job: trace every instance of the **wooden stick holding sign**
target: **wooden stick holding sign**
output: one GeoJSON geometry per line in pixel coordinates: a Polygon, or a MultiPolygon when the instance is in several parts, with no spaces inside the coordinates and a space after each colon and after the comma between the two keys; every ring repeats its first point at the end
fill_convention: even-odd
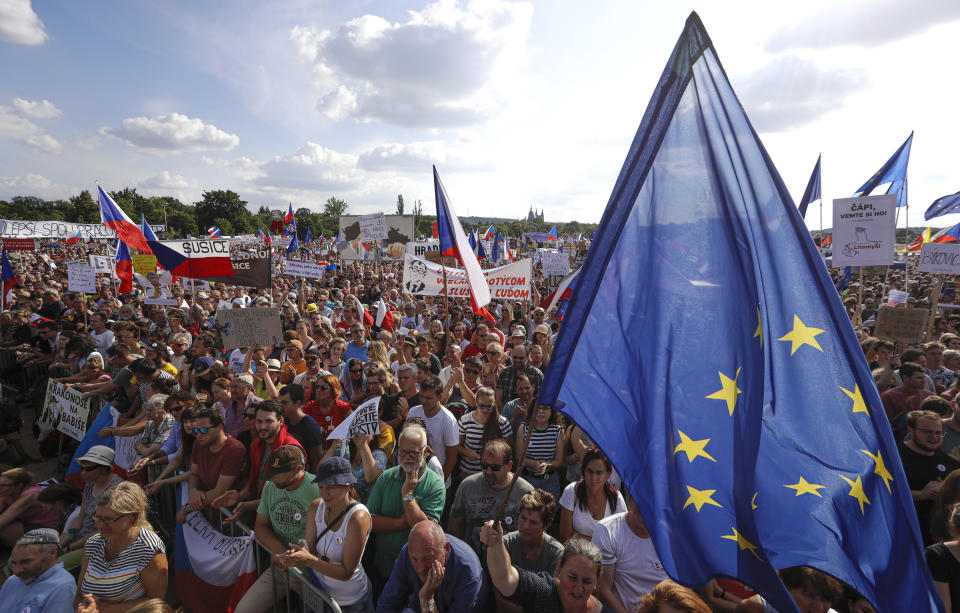
{"type": "Polygon", "coordinates": [[[857,300],[857,305],[855,319],[855,327],[858,328],[862,325],[862,307],[863,295],[864,279],[863,266],[859,266],[859,284],[857,300]]]}
{"type": "Polygon", "coordinates": [[[943,275],[938,273],[936,282],[932,294],[932,300],[929,321],[924,336],[924,341],[930,341],[932,336],[935,320],[937,315],[940,291],[941,291],[943,283],[943,275]]]}

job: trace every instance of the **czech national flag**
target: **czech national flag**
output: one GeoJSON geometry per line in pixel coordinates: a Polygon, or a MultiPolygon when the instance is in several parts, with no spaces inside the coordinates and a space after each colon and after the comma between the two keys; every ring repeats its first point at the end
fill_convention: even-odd
{"type": "Polygon", "coordinates": [[[940,231],[930,239],[930,243],[945,243],[960,240],[960,223],[954,226],[940,231]]]}
{"type": "Polygon", "coordinates": [[[495,227],[492,223],[484,235],[483,240],[489,240],[494,237],[495,237],[496,233],[495,227]]]}
{"type": "Polygon", "coordinates": [[[375,321],[370,313],[366,309],[362,304],[357,296],[354,296],[355,304],[356,309],[359,316],[359,320],[366,326],[370,326],[374,325],[375,321]]]}
{"type": "Polygon", "coordinates": [[[202,278],[234,275],[233,267],[230,258],[229,240],[213,239],[158,241],[151,241],[150,245],[159,265],[174,275],[191,278],[202,278]]]}
{"type": "Polygon", "coordinates": [[[67,246],[83,241],[82,233],[79,229],[75,236],[71,237],[66,240],[66,244],[67,246]]]}
{"type": "Polygon", "coordinates": [[[294,217],[294,212],[292,208],[292,203],[288,203],[288,211],[284,217],[283,220],[285,224],[289,224],[293,221],[294,217]]]}
{"type": "Polygon", "coordinates": [[[556,223],[552,228],[548,234],[548,240],[559,240],[556,223]]]}
{"type": "Polygon", "coordinates": [[[392,330],[394,325],[394,318],[391,310],[381,297],[373,306],[377,308],[374,320],[375,325],[383,330],[392,330]]]}
{"type": "Polygon", "coordinates": [[[115,260],[115,269],[116,275],[120,282],[118,290],[119,294],[126,294],[132,291],[133,285],[133,274],[132,259],[126,244],[123,241],[117,240],[117,252],[115,260]]]}
{"type": "Polygon", "coordinates": [[[157,241],[158,239],[150,227],[146,220],[144,215],[141,213],[141,230],[148,242],[151,241],[157,241]]]}
{"type": "Polygon", "coordinates": [[[3,249],[0,258],[2,265],[0,265],[0,281],[2,281],[3,288],[2,290],[7,304],[12,301],[11,291],[18,283],[7,254],[6,249],[3,249]]]}
{"type": "Polygon", "coordinates": [[[820,247],[827,247],[831,245],[832,243],[832,234],[828,234],[822,239],[820,247]]]}
{"type": "Polygon", "coordinates": [[[473,312],[493,321],[493,316],[484,308],[491,300],[489,286],[480,267],[479,261],[473,255],[468,241],[460,223],[449,202],[447,195],[434,165],[433,170],[437,215],[439,247],[442,256],[456,257],[465,270],[469,288],[473,312]]]}
{"type": "Polygon", "coordinates": [[[98,186],[101,219],[103,224],[114,231],[119,239],[130,247],[137,249],[146,253],[151,253],[146,238],[141,230],[122,210],[116,203],[102,188],[98,186]]]}
{"type": "Polygon", "coordinates": [[[215,227],[210,227],[212,228],[208,228],[208,236],[211,238],[219,238],[221,237],[221,233],[220,229],[215,227]]]}
{"type": "Polygon", "coordinates": [[[477,241],[475,237],[475,233],[473,229],[471,229],[468,239],[472,251],[476,256],[477,250],[477,241]]]}
{"type": "Polygon", "coordinates": [[[581,267],[564,279],[559,286],[540,303],[540,307],[549,312],[549,310],[563,300],[570,299],[576,286],[577,276],[582,269],[581,267]]]}
{"type": "Polygon", "coordinates": [[[269,234],[265,234],[262,230],[258,228],[258,236],[260,236],[264,241],[264,245],[268,246],[271,244],[272,240],[269,234]]]}

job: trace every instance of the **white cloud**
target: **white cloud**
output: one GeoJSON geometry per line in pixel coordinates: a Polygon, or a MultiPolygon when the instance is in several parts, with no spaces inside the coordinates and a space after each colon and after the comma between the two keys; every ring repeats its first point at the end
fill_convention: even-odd
{"type": "Polygon", "coordinates": [[[152,176],[142,180],[137,183],[138,187],[149,189],[159,189],[182,190],[191,187],[191,183],[179,174],[172,174],[168,171],[162,171],[160,174],[152,176]]]}
{"type": "Polygon", "coordinates": [[[0,197],[23,196],[32,196],[49,199],[67,198],[79,192],[78,188],[58,184],[39,174],[29,173],[23,175],[11,176],[0,176],[0,197]]]}
{"type": "Polygon", "coordinates": [[[48,37],[44,25],[32,8],[30,0],[0,0],[0,40],[11,43],[29,45],[41,45],[48,37]]]}
{"type": "Polygon", "coordinates": [[[95,135],[80,139],[76,141],[76,145],[80,148],[87,151],[93,151],[100,147],[102,144],[101,138],[95,135]]]}
{"type": "Polygon", "coordinates": [[[13,98],[13,107],[22,115],[28,117],[36,119],[46,119],[59,117],[63,113],[53,103],[45,99],[39,102],[26,100],[21,98],[13,98]]]}
{"type": "Polygon", "coordinates": [[[25,138],[24,142],[29,145],[40,149],[48,153],[60,154],[63,149],[63,145],[56,139],[46,134],[42,134],[38,135],[32,135],[25,138]]]}
{"type": "Polygon", "coordinates": [[[773,132],[789,130],[810,123],[828,112],[844,108],[844,99],[862,89],[868,80],[862,72],[853,70],[822,70],[811,61],[794,56],[786,56],[778,58],[756,71],[744,77],[732,80],[741,101],[756,129],[760,132],[773,132]]]}
{"type": "Polygon", "coordinates": [[[259,174],[253,181],[256,185],[266,188],[288,188],[306,190],[338,190],[349,189],[357,185],[361,178],[357,168],[357,156],[334,151],[309,141],[305,146],[298,149],[292,156],[277,156],[268,161],[257,164],[259,174]]]}
{"type": "Polygon", "coordinates": [[[406,23],[392,23],[378,16],[366,15],[350,20],[334,32],[309,26],[295,27],[290,35],[299,56],[313,64],[315,84],[323,91],[317,108],[333,120],[348,116],[363,121],[376,121],[412,127],[444,127],[461,126],[485,121],[504,106],[516,74],[525,61],[533,9],[530,3],[493,0],[471,2],[462,10],[454,0],[438,0],[421,11],[410,11],[406,23]]]}
{"type": "Polygon", "coordinates": [[[424,175],[429,173],[431,166],[435,164],[445,171],[470,171],[474,172],[492,169],[492,164],[484,163],[479,155],[471,155],[469,161],[462,156],[462,151],[457,154],[452,153],[441,140],[405,143],[386,143],[375,146],[360,154],[358,159],[359,167],[365,170],[374,172],[391,171],[424,175]]]}
{"type": "Polygon", "coordinates": [[[230,151],[239,144],[239,137],[200,120],[177,113],[150,118],[144,117],[128,118],[122,121],[120,128],[102,127],[99,133],[120,139],[136,149],[162,155],[167,154],[177,154],[190,151],[217,150],[230,151]]]}
{"type": "Polygon", "coordinates": [[[17,114],[12,107],[6,106],[0,106],[0,138],[24,138],[27,136],[40,133],[41,129],[35,124],[29,120],[17,114]]]}

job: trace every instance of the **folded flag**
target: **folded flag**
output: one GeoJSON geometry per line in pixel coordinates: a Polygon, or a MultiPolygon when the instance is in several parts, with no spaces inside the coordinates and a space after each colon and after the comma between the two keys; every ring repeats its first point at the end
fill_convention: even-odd
{"type": "Polygon", "coordinates": [[[119,239],[131,247],[146,253],[150,252],[147,240],[140,228],[131,220],[108,194],[98,185],[100,212],[101,220],[103,224],[114,231],[119,239]]]}
{"type": "MultiPolygon", "coordinates": [[[[289,236],[291,236],[291,240],[286,250],[286,255],[290,256],[289,255],[298,249],[299,249],[299,245],[297,235],[296,224],[294,220],[288,227],[288,231],[292,227],[289,236]]],[[[285,231],[284,236],[288,236],[287,230],[285,231]]]]}
{"type": "Polygon", "coordinates": [[[76,243],[81,242],[83,239],[82,233],[79,229],[75,236],[71,237],[66,240],[66,245],[69,246],[76,243]]]}
{"type": "Polygon", "coordinates": [[[960,224],[941,230],[930,239],[930,243],[945,243],[960,240],[960,224]]]}
{"type": "Polygon", "coordinates": [[[960,208],[960,192],[959,192],[939,198],[932,203],[925,213],[925,220],[929,220],[935,217],[955,212],[960,208]]]}
{"type": "Polygon", "coordinates": [[[906,206],[906,186],[907,182],[906,175],[912,143],[913,131],[906,140],[883,166],[856,192],[853,196],[867,196],[878,186],[889,183],[886,194],[897,194],[897,207],[906,206]]]}
{"type": "Polygon", "coordinates": [[[305,237],[304,242],[307,247],[310,243],[312,238],[312,231],[311,227],[308,226],[308,228],[305,237]]]}
{"type": "Polygon", "coordinates": [[[559,240],[559,238],[556,223],[551,229],[548,234],[547,238],[549,239],[547,240],[559,240]]]}
{"type": "Polygon", "coordinates": [[[220,238],[221,236],[221,232],[219,228],[215,227],[210,227],[212,228],[208,228],[208,236],[211,238],[220,238]]]}
{"type": "Polygon", "coordinates": [[[358,297],[354,296],[355,305],[358,315],[360,321],[366,326],[372,326],[375,322],[373,318],[360,301],[358,297]]]}
{"type": "Polygon", "coordinates": [[[374,321],[375,325],[380,328],[386,330],[392,330],[394,325],[394,318],[390,309],[381,297],[374,305],[377,309],[374,321]]]}
{"type": "Polygon", "coordinates": [[[821,244],[820,243],[821,248],[830,246],[832,243],[832,234],[828,234],[822,239],[821,244]]]}
{"type": "Polygon", "coordinates": [[[271,237],[263,232],[262,229],[258,228],[258,236],[262,238],[264,241],[264,245],[270,245],[272,241],[271,237]]]}
{"type": "Polygon", "coordinates": [[[798,206],[801,216],[804,217],[809,204],[817,200],[821,200],[821,156],[819,156],[807,185],[804,193],[798,206]]]}
{"type": "Polygon", "coordinates": [[[483,240],[489,240],[495,236],[496,232],[495,228],[493,224],[491,224],[485,233],[483,237],[483,240]]]}
{"type": "Polygon", "coordinates": [[[157,263],[173,275],[190,278],[200,278],[224,276],[233,276],[234,272],[230,257],[229,241],[221,238],[209,238],[211,239],[188,240],[150,241],[149,245],[157,259],[157,263]]]}
{"type": "Polygon", "coordinates": [[[557,288],[543,299],[540,304],[540,307],[548,311],[562,301],[571,298],[576,287],[576,280],[582,268],[579,268],[564,279],[557,288]]]}

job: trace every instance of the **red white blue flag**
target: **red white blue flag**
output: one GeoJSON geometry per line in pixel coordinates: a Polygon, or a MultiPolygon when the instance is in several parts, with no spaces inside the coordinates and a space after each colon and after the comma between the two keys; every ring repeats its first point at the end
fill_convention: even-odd
{"type": "Polygon", "coordinates": [[[103,224],[114,231],[119,239],[130,247],[149,253],[150,249],[146,238],[141,230],[123,211],[109,195],[98,185],[101,220],[103,224]]]}

